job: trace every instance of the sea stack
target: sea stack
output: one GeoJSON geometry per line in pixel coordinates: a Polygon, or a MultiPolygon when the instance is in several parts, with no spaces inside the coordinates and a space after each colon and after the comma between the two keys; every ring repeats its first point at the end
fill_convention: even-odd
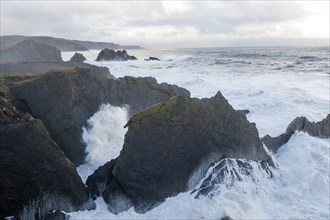
{"type": "Polygon", "coordinates": [[[132,56],[128,55],[126,50],[118,50],[116,51],[111,49],[105,48],[99,53],[96,59],[96,61],[125,61],[132,60],[136,60],[138,59],[134,56],[132,56]]]}
{"type": "MultiPolygon", "coordinates": [[[[124,145],[119,157],[103,168],[96,175],[100,179],[100,173],[107,173],[103,178],[108,180],[102,194],[104,199],[109,205],[109,210],[116,213],[129,209],[131,203],[137,212],[143,213],[163,202],[166,198],[191,189],[201,180],[210,164],[225,158],[232,158],[272,162],[263,147],[254,123],[250,123],[243,114],[236,112],[219,91],[214,97],[203,99],[190,98],[185,96],[176,96],[163,103],[151,107],[134,115],[127,124],[128,130],[125,136],[124,145]]],[[[90,176],[89,182],[94,182],[90,176]]]]}

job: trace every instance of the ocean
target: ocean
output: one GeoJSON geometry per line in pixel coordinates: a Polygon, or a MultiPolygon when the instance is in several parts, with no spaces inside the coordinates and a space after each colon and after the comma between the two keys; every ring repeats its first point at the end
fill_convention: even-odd
{"type": "MultiPolygon", "coordinates": [[[[235,109],[249,110],[248,121],[256,123],[260,138],[267,134],[275,136],[285,132],[286,128],[295,117],[304,116],[311,121],[320,121],[330,113],[330,52],[328,47],[252,47],[250,48],[215,48],[146,50],[128,50],[128,54],[136,56],[139,60],[122,62],[118,61],[108,61],[96,62],[95,60],[99,51],[85,51],[81,52],[87,59],[87,63],[108,67],[115,77],[131,76],[140,77],[153,76],[159,81],[184,87],[190,91],[192,97],[202,98],[214,96],[219,90],[235,109]],[[157,57],[161,61],[145,61],[149,56],[157,57]]],[[[312,137],[302,132],[296,132],[287,144],[283,145],[277,153],[272,155],[277,165],[272,178],[253,162],[249,162],[254,169],[252,175],[247,176],[240,172],[242,180],[229,184],[223,183],[218,186],[212,197],[201,197],[197,200],[190,190],[168,199],[161,205],[143,215],[135,213],[133,208],[116,216],[109,212],[101,197],[96,200],[97,210],[69,213],[73,219],[218,219],[227,215],[234,219],[330,219],[330,139],[323,139],[312,137]]],[[[89,119],[87,128],[82,128],[82,137],[87,145],[87,163],[76,168],[84,181],[97,167],[118,156],[124,141],[125,130],[123,126],[128,120],[127,107],[115,107],[104,103],[96,114],[89,119]]],[[[61,57],[68,61],[75,52],[64,52],[61,57]]]]}

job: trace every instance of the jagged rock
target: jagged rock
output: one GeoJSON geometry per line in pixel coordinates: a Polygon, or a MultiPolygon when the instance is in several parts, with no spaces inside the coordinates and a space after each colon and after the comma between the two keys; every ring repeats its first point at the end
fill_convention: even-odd
{"type": "Polygon", "coordinates": [[[155,61],[159,61],[160,59],[156,57],[148,57],[150,58],[144,60],[149,61],[153,61],[151,60],[155,61]]]}
{"type": "Polygon", "coordinates": [[[190,96],[189,91],[173,85],[169,85],[165,83],[158,84],[156,80],[150,77],[142,78],[127,77],[116,79],[95,69],[73,68],[75,69],[62,69],[50,71],[46,74],[40,75],[27,79],[24,78],[10,85],[10,97],[14,104],[20,103],[16,107],[22,110],[28,110],[32,115],[42,120],[51,137],[64,152],[69,159],[76,165],[83,164],[85,157],[85,146],[81,139],[81,132],[82,127],[87,125],[87,120],[97,111],[102,103],[108,103],[114,106],[120,106],[129,105],[131,114],[138,112],[145,108],[167,100],[171,97],[179,94],[190,96]]]}
{"type": "Polygon", "coordinates": [[[84,54],[78,53],[76,52],[70,60],[71,62],[75,62],[82,63],[87,59],[82,55],[84,54]]]}
{"type": "Polygon", "coordinates": [[[126,50],[118,50],[116,51],[111,49],[105,48],[98,54],[96,61],[123,61],[132,60],[136,60],[138,59],[134,56],[132,56],[128,55],[126,50]]]}
{"type": "Polygon", "coordinates": [[[323,138],[329,138],[330,136],[330,114],[328,114],[325,119],[321,121],[314,123],[316,122],[310,122],[307,118],[303,117],[298,117],[292,121],[286,130],[286,132],[276,137],[272,137],[269,135],[264,136],[262,139],[263,143],[271,150],[276,153],[279,148],[279,147],[288,142],[291,137],[295,132],[296,131],[301,131],[306,132],[311,136],[323,138]]]}
{"type": "MultiPolygon", "coordinates": [[[[193,188],[202,178],[210,164],[223,158],[231,158],[268,161],[271,163],[270,158],[266,153],[259,138],[255,124],[248,122],[245,115],[236,112],[219,91],[214,97],[200,100],[182,96],[177,96],[134,115],[127,124],[128,128],[123,148],[112,169],[109,166],[108,173],[113,174],[113,179],[107,185],[105,189],[118,195],[120,191],[111,187],[112,181],[123,192],[122,197],[131,200],[137,212],[143,213],[164,201],[168,197],[193,188]]],[[[109,205],[121,202],[112,197],[103,194],[103,198],[109,205]]],[[[117,213],[125,210],[129,207],[123,207],[113,212],[117,213]]]]}
{"type": "Polygon", "coordinates": [[[70,218],[70,216],[58,210],[56,210],[54,211],[48,212],[42,220],[69,220],[70,218]]]}
{"type": "Polygon", "coordinates": [[[112,160],[101,166],[96,170],[94,171],[93,175],[92,175],[87,178],[86,185],[87,185],[92,198],[95,199],[103,194],[104,191],[107,184],[113,180],[113,176],[111,172],[108,172],[108,170],[112,170],[115,163],[115,160],[112,160]]]}
{"type": "Polygon", "coordinates": [[[1,64],[9,62],[11,63],[26,62],[63,62],[60,51],[54,47],[48,45],[35,42],[31,40],[23,40],[25,41],[19,43],[12,47],[1,51],[1,57],[0,62],[1,64]]]}
{"type": "MultiPolygon", "coordinates": [[[[218,188],[219,184],[224,184],[228,189],[237,181],[242,181],[245,176],[250,176],[254,171],[250,161],[243,160],[239,159],[227,159],[229,158],[221,160],[218,164],[211,164],[208,172],[208,176],[204,179],[201,185],[197,188],[193,190],[191,194],[196,194],[195,198],[199,198],[201,196],[207,196],[211,198],[215,195],[219,193],[218,188]]],[[[268,163],[264,161],[259,161],[257,165],[263,170],[267,173],[270,178],[273,176],[268,163]]]]}
{"type": "Polygon", "coordinates": [[[34,118],[27,113],[22,113],[18,111],[5,99],[0,96],[0,202],[0,218],[2,219],[6,216],[18,216],[22,219],[34,219],[35,215],[41,217],[50,210],[55,209],[66,211],[71,211],[88,208],[93,208],[93,203],[90,201],[87,189],[82,182],[73,164],[68,160],[63,152],[51,139],[46,129],[40,120],[34,118]]]}
{"type": "Polygon", "coordinates": [[[109,203],[109,210],[113,213],[118,214],[118,210],[125,210],[129,209],[133,205],[131,200],[125,194],[120,186],[117,181],[114,180],[114,177],[110,171],[108,170],[112,170],[115,164],[115,160],[112,160],[101,166],[95,171],[94,171],[93,175],[89,176],[86,182],[91,196],[95,199],[101,195],[105,200],[105,202],[109,203]],[[112,197],[114,199],[108,199],[112,197]]]}

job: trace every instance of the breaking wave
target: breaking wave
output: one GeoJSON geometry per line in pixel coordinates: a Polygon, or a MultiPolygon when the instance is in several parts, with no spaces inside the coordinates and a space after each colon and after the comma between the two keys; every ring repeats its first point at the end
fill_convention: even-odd
{"type": "Polygon", "coordinates": [[[77,170],[82,179],[84,183],[88,176],[92,174],[98,167],[115,158],[118,156],[122,148],[124,141],[124,136],[127,130],[124,126],[128,120],[128,111],[127,107],[115,107],[108,104],[106,105],[102,104],[100,107],[99,111],[94,114],[87,122],[88,126],[83,128],[83,135],[82,133],[83,140],[86,144],[86,150],[87,154],[86,159],[86,163],[78,167],[77,170]]]}

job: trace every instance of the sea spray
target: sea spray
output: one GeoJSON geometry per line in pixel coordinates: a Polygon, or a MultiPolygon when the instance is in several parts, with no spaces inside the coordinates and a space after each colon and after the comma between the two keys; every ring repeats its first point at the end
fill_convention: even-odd
{"type": "Polygon", "coordinates": [[[86,159],[86,163],[82,165],[77,168],[79,174],[84,182],[86,181],[87,177],[93,173],[98,167],[115,158],[118,156],[122,148],[124,141],[124,136],[127,130],[124,126],[128,120],[128,107],[115,107],[108,104],[102,104],[99,109],[87,122],[88,126],[83,128],[83,135],[82,133],[83,140],[86,144],[86,150],[87,154],[86,159]]]}
{"type": "MultiPolygon", "coordinates": [[[[99,63],[94,61],[99,51],[83,51],[84,56],[89,60],[85,62],[97,65],[108,66],[114,76],[119,77],[126,75],[131,75],[136,77],[153,76],[160,82],[165,82],[183,86],[191,92],[193,97],[203,98],[213,96],[219,89],[235,109],[247,109],[251,112],[247,116],[250,122],[256,122],[260,137],[268,134],[275,136],[283,133],[288,125],[295,117],[305,116],[312,121],[322,120],[329,112],[329,51],[327,47],[321,48],[299,48],[275,47],[273,48],[218,48],[196,49],[160,50],[137,50],[128,52],[138,57],[139,61],[115,62],[105,62],[99,63]],[[243,53],[255,53],[255,50],[269,55],[260,57],[254,56],[241,58],[237,55],[243,53]],[[156,56],[162,60],[158,62],[147,62],[143,59],[150,56],[156,56]],[[299,58],[306,55],[320,57],[319,61],[299,58]],[[214,64],[221,59],[231,61],[223,64],[214,64]],[[290,63],[294,63],[296,67],[286,68],[290,63]],[[239,63],[235,61],[243,61],[247,63],[239,63]],[[298,59],[301,64],[295,64],[298,59]]],[[[97,207],[96,211],[86,211],[70,213],[72,219],[214,219],[219,219],[226,215],[234,219],[304,219],[308,218],[321,219],[330,219],[329,206],[330,152],[329,139],[322,139],[311,137],[302,132],[298,132],[273,156],[278,167],[273,170],[273,178],[268,178],[264,172],[255,171],[251,174],[258,178],[257,184],[247,176],[241,181],[236,181],[228,189],[225,184],[220,184],[213,197],[201,196],[196,200],[190,190],[167,199],[164,203],[152,210],[142,215],[135,213],[133,207],[125,212],[114,215],[108,211],[107,206],[101,197],[96,200],[97,207]]],[[[74,54],[67,55],[67,61],[74,54]]]]}
{"type": "MultiPolygon", "coordinates": [[[[272,172],[271,178],[268,172],[261,168],[260,164],[252,161],[248,161],[251,169],[248,175],[234,164],[229,166],[230,171],[234,169],[240,177],[239,180],[233,181],[231,174],[224,176],[225,181],[218,184],[212,192],[208,195],[195,198],[197,194],[192,191],[181,193],[174,197],[167,198],[165,202],[159,206],[142,215],[135,213],[133,207],[125,212],[114,215],[107,210],[106,206],[100,197],[96,202],[98,208],[94,211],[86,211],[70,213],[72,219],[86,219],[90,218],[97,219],[202,219],[219,219],[224,216],[227,215],[234,219],[307,219],[305,218],[329,219],[330,215],[329,210],[329,196],[330,173],[329,169],[330,163],[329,153],[330,153],[329,139],[323,139],[312,137],[305,133],[299,131],[291,137],[288,143],[282,146],[278,152],[274,156],[278,164],[277,168],[270,168],[272,172]]],[[[206,174],[206,179],[213,169],[213,165],[206,174]]],[[[201,186],[203,179],[197,188],[201,186]]]]}

